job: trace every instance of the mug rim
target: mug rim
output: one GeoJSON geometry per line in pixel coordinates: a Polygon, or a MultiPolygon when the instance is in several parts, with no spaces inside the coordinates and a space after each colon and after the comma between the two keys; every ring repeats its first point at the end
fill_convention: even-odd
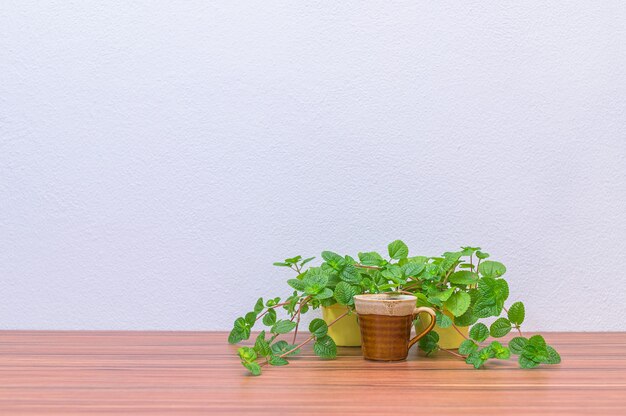
{"type": "Polygon", "coordinates": [[[380,293],[378,294],[364,294],[354,295],[354,299],[361,300],[380,302],[399,301],[415,300],[418,298],[414,295],[400,294],[394,295],[386,293],[380,293]]]}

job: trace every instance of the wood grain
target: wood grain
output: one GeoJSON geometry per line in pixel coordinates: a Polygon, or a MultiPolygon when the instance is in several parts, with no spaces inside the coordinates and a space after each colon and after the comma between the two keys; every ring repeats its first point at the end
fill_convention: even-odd
{"type": "Polygon", "coordinates": [[[153,415],[222,414],[374,414],[589,414],[626,414],[626,333],[545,333],[548,342],[558,349],[563,359],[562,365],[530,370],[519,370],[514,362],[491,364],[489,370],[474,370],[456,358],[441,352],[435,358],[419,357],[413,348],[407,361],[392,363],[364,361],[358,348],[340,348],[340,359],[325,362],[313,356],[310,346],[305,347],[301,357],[293,359],[289,366],[269,369],[260,377],[248,377],[235,356],[236,347],[226,344],[227,333],[178,332],[70,332],[0,331],[0,415],[147,414],[153,415]]]}

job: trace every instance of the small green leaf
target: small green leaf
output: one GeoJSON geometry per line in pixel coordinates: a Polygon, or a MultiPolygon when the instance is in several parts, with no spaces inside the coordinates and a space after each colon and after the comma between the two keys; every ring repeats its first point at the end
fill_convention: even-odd
{"type": "Polygon", "coordinates": [[[296,323],[289,320],[279,320],[272,326],[271,331],[272,333],[277,334],[284,334],[289,332],[295,328],[296,324],[296,323]]]}
{"type": "Polygon", "coordinates": [[[547,356],[548,358],[543,360],[542,363],[549,364],[558,364],[561,362],[561,358],[557,351],[552,347],[551,346],[547,346],[547,356]]]}
{"type": "Polygon", "coordinates": [[[490,255],[488,253],[480,251],[476,251],[476,257],[480,259],[485,259],[489,257],[490,255]]]}
{"type": "Polygon", "coordinates": [[[328,288],[324,288],[321,292],[315,295],[314,298],[320,300],[327,299],[333,297],[333,292],[332,290],[328,288]]]}
{"type": "Polygon", "coordinates": [[[316,258],[314,257],[309,257],[311,258],[304,259],[300,264],[301,267],[313,260],[316,258]]]}
{"type": "Polygon", "coordinates": [[[481,342],[485,340],[489,335],[489,330],[485,324],[481,323],[477,323],[477,324],[473,326],[470,330],[469,334],[472,339],[478,342],[481,342]]]}
{"type": "Polygon", "coordinates": [[[238,328],[233,328],[229,334],[228,341],[229,344],[235,344],[244,340],[248,338],[242,330],[238,328]]]}
{"type": "Polygon", "coordinates": [[[254,362],[244,362],[243,365],[250,371],[253,376],[257,376],[261,374],[261,368],[258,363],[254,362]]]}
{"type": "Polygon", "coordinates": [[[512,353],[518,355],[522,354],[525,348],[528,343],[528,339],[527,339],[523,337],[515,337],[510,340],[508,345],[512,353]]]}
{"type": "Polygon", "coordinates": [[[472,271],[462,270],[463,271],[458,271],[451,274],[448,279],[450,283],[464,285],[469,285],[478,282],[478,275],[472,271]]]}
{"type": "Polygon", "coordinates": [[[274,262],[273,264],[274,266],[283,267],[289,267],[291,266],[287,263],[281,262],[274,262]]]}
{"type": "Polygon", "coordinates": [[[460,345],[458,351],[460,354],[464,355],[468,355],[477,350],[478,346],[474,341],[470,340],[464,340],[460,345]]]}
{"type": "Polygon", "coordinates": [[[311,334],[318,338],[322,337],[326,335],[328,330],[328,327],[325,321],[321,319],[317,318],[312,320],[309,326],[309,330],[311,334]]]}
{"type": "Polygon", "coordinates": [[[248,324],[252,326],[256,321],[257,313],[253,312],[250,312],[245,315],[245,320],[248,324]]]}
{"type": "Polygon", "coordinates": [[[537,348],[541,349],[546,348],[546,343],[544,338],[540,335],[534,335],[529,338],[529,345],[531,345],[537,348]]]}
{"type": "Polygon", "coordinates": [[[334,292],[334,296],[338,303],[342,305],[351,305],[353,302],[353,296],[359,293],[357,288],[345,282],[339,282],[335,288],[334,292]]]}
{"type": "Polygon", "coordinates": [[[409,277],[413,277],[417,276],[425,269],[425,265],[423,264],[417,263],[413,263],[409,262],[402,266],[401,268],[405,276],[409,277]]]}
{"type": "Polygon", "coordinates": [[[516,302],[511,305],[508,311],[508,317],[511,322],[517,325],[521,325],[525,318],[525,308],[523,302],[516,302]]]}
{"type": "Polygon", "coordinates": [[[322,258],[326,261],[329,266],[336,270],[338,270],[345,264],[345,260],[343,257],[336,253],[328,251],[324,251],[323,253],[322,251],[322,258]]]}
{"type": "Polygon", "coordinates": [[[454,292],[454,288],[449,288],[444,291],[438,292],[433,292],[429,293],[429,298],[434,298],[439,300],[444,301],[448,300],[453,293],[454,292]]]}
{"type": "Polygon", "coordinates": [[[478,317],[474,316],[471,308],[469,308],[463,315],[454,318],[454,322],[456,326],[465,327],[470,326],[477,322],[478,318],[478,317]]]}
{"type": "Polygon", "coordinates": [[[492,277],[494,278],[502,276],[506,271],[506,267],[502,263],[494,261],[485,261],[480,264],[478,271],[481,275],[485,277],[492,277]]]}
{"type": "Polygon", "coordinates": [[[361,275],[355,266],[348,264],[342,270],[340,276],[341,280],[351,284],[356,284],[360,283],[362,279],[361,275]]]}
{"type": "Polygon", "coordinates": [[[257,359],[257,355],[254,349],[250,347],[242,347],[237,350],[239,356],[243,363],[244,362],[252,362],[256,360],[257,359]]]}
{"type": "Polygon", "coordinates": [[[400,240],[396,240],[388,245],[388,251],[390,258],[398,260],[408,257],[409,250],[406,244],[400,240]]]}
{"type": "Polygon", "coordinates": [[[505,347],[497,341],[493,341],[490,345],[489,347],[492,351],[495,357],[499,359],[506,360],[510,358],[510,353],[511,355],[509,348],[505,347]]]}
{"type": "Polygon", "coordinates": [[[382,266],[386,264],[386,262],[381,255],[375,252],[363,252],[365,253],[360,252],[358,255],[361,264],[371,266],[382,266]]]}
{"type": "Polygon", "coordinates": [[[490,332],[491,336],[498,338],[502,337],[506,335],[510,332],[512,328],[511,323],[508,319],[504,318],[499,318],[493,322],[490,328],[490,332]]]}
{"type": "Polygon", "coordinates": [[[269,309],[265,315],[264,315],[262,320],[263,324],[267,326],[271,326],[275,324],[277,317],[277,315],[275,309],[269,309]]]}
{"type": "Polygon", "coordinates": [[[285,263],[291,264],[295,264],[301,260],[299,259],[303,258],[299,255],[292,258],[285,259],[285,263]]]}
{"type": "Polygon", "coordinates": [[[317,338],[313,348],[315,354],[322,358],[331,359],[336,358],[337,348],[335,343],[331,337],[327,335],[323,336],[324,337],[317,338]]]}
{"type": "Polygon", "coordinates": [[[449,327],[453,324],[451,318],[444,314],[438,311],[436,313],[436,323],[440,328],[444,329],[449,327]]]}
{"type": "MultiPolygon", "coordinates": [[[[289,344],[284,340],[280,340],[271,346],[272,352],[276,355],[282,355],[292,350],[297,345],[289,344]]],[[[299,353],[299,349],[297,349],[287,355],[289,356],[294,355],[299,353]]]]}
{"type": "Polygon", "coordinates": [[[264,304],[263,299],[262,297],[258,299],[254,307],[254,311],[257,315],[258,314],[264,309],[264,304]]]}
{"type": "Polygon", "coordinates": [[[284,358],[283,358],[276,356],[274,356],[269,359],[269,364],[273,366],[282,366],[287,365],[290,363],[284,358]]]}
{"type": "Polygon", "coordinates": [[[382,276],[397,283],[401,283],[403,275],[401,267],[395,264],[390,264],[386,266],[386,267],[381,273],[382,276]]]}
{"type": "Polygon", "coordinates": [[[297,290],[303,292],[305,289],[306,285],[304,281],[297,279],[290,279],[288,280],[287,281],[288,285],[297,290]]]}
{"type": "Polygon", "coordinates": [[[471,297],[467,292],[459,291],[460,292],[453,293],[448,300],[445,301],[444,306],[455,316],[460,316],[464,314],[468,309],[471,303],[471,297]]]}
{"type": "Polygon", "coordinates": [[[529,358],[523,354],[519,356],[519,360],[518,361],[520,365],[521,368],[525,368],[525,369],[537,367],[539,363],[530,358],[529,358]]]}
{"type": "Polygon", "coordinates": [[[271,355],[271,349],[269,344],[265,339],[265,331],[261,331],[257,337],[256,340],[254,349],[257,354],[261,356],[267,357],[267,356],[271,355]]]}
{"type": "Polygon", "coordinates": [[[439,334],[435,331],[431,331],[420,339],[418,344],[420,349],[426,353],[427,356],[438,350],[439,334]]]}

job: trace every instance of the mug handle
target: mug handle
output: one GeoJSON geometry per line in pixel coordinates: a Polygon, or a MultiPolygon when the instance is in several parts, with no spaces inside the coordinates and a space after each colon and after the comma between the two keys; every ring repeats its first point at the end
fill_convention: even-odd
{"type": "Polygon", "coordinates": [[[435,311],[431,308],[427,307],[415,307],[413,314],[414,317],[420,313],[425,312],[432,316],[429,324],[427,328],[419,334],[418,334],[409,341],[408,349],[409,349],[424,336],[433,329],[436,323],[436,315],[435,311]]]}

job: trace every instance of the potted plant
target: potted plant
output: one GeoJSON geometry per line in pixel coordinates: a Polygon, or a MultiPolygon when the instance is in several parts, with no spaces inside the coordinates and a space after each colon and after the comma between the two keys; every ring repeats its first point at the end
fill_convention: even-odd
{"type": "Polygon", "coordinates": [[[399,239],[388,245],[389,260],[374,252],[358,253],[359,260],[328,251],[322,253],[323,262],[320,266],[305,268],[313,258],[303,259],[299,255],[274,264],[294,270],[296,277],[286,282],[295,290],[287,299],[273,298],[265,301],[260,297],[252,311],[236,319],[228,340],[234,344],[248,339],[254,325],[260,320],[267,328],[257,336],[254,345],[239,348],[238,353],[243,365],[254,375],[260,374],[262,367],[268,365],[279,366],[288,364],[288,358],[297,353],[303,345],[313,342],[313,351],[323,359],[335,358],[337,352],[336,343],[328,334],[330,328],[354,313],[354,296],[363,293],[403,293],[417,296],[418,302],[436,309],[439,329],[471,327],[456,353],[442,346],[436,328],[419,341],[419,347],[429,355],[441,350],[459,357],[478,369],[491,359],[509,359],[511,354],[518,355],[520,367],[531,368],[541,364],[555,364],[560,362],[560,356],[539,334],[528,338],[523,336],[520,328],[525,316],[524,304],[516,302],[506,309],[505,304],[509,296],[508,285],[502,277],[506,269],[500,262],[482,261],[489,256],[478,248],[469,247],[434,258],[419,256],[410,257],[408,247],[399,239]],[[309,325],[310,336],[296,345],[296,340],[301,316],[310,310],[335,305],[343,305],[346,310],[330,322],[315,318],[309,325]],[[520,335],[512,339],[506,346],[498,341],[487,342],[489,337],[498,338],[508,334],[514,328],[520,335]],[[500,317],[489,327],[478,320],[490,317],[500,317]],[[279,319],[277,312],[279,308],[286,310],[287,318],[279,319]],[[288,340],[278,338],[293,332],[288,340]],[[474,266],[474,256],[478,259],[474,266]]]}

